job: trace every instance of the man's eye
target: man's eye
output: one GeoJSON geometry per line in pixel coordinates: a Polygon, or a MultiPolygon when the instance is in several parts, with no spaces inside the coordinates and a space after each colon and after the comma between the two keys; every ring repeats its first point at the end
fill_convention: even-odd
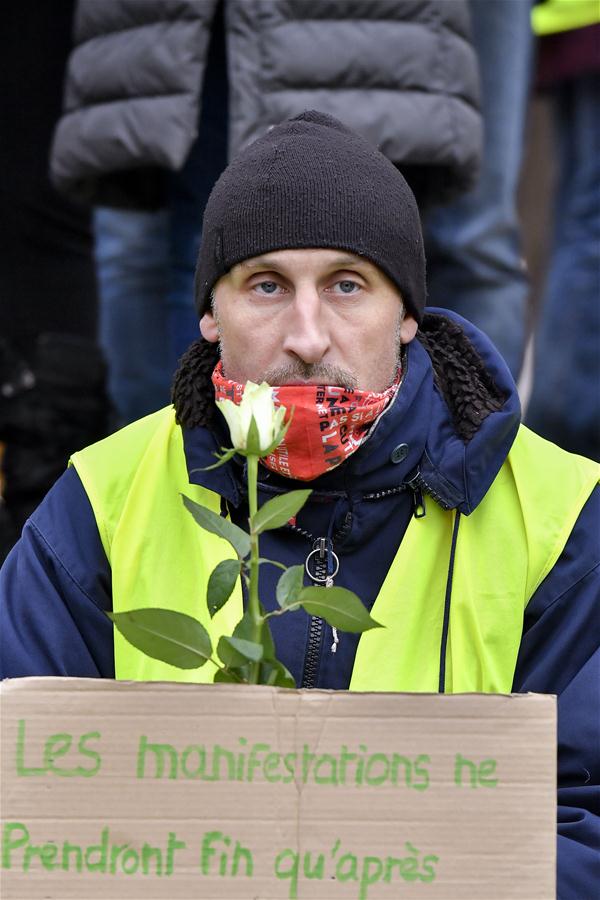
{"type": "Polygon", "coordinates": [[[264,281],[255,285],[255,289],[257,289],[261,292],[265,294],[272,295],[276,293],[279,287],[277,283],[273,281],[264,281]]]}
{"type": "Polygon", "coordinates": [[[335,286],[337,286],[340,293],[347,294],[351,294],[356,292],[360,287],[357,282],[348,279],[344,279],[337,282],[335,286]]]}

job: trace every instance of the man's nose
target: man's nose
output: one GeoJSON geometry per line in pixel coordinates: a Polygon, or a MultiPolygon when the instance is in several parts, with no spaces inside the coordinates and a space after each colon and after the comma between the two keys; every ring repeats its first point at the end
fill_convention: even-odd
{"type": "Polygon", "coordinates": [[[295,355],[306,363],[317,363],[322,360],[330,346],[330,336],[319,293],[316,288],[310,287],[297,291],[287,327],[283,348],[287,352],[295,355]]]}

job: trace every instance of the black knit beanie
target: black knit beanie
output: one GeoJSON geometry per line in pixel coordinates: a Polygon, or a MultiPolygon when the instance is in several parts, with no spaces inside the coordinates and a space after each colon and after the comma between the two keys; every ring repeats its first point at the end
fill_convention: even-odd
{"type": "Polygon", "coordinates": [[[344,249],[371,260],[396,284],[408,309],[420,324],[425,304],[425,261],[419,213],[413,194],[397,168],[370,143],[331,116],[315,111],[308,111],[273,128],[237,155],[215,184],[204,213],[202,241],[196,274],[196,300],[200,316],[209,308],[211,291],[217,280],[239,262],[277,249],[322,248],[344,249]]]}

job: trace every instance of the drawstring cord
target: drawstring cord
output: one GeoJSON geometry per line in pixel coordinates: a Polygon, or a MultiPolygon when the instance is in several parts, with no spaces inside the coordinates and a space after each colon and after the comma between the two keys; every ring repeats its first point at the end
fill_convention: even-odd
{"type": "MultiPolygon", "coordinates": [[[[342,502],[342,498],[338,498],[332,515],[330,519],[327,536],[329,546],[333,547],[333,542],[332,538],[333,530],[333,526],[342,502]]],[[[332,553],[328,553],[327,562],[328,585],[333,585],[333,573],[334,561],[332,553]]],[[[339,642],[339,635],[336,627],[332,625],[333,642],[330,649],[332,654],[336,653],[339,642]]]]}
{"type": "Polygon", "coordinates": [[[460,512],[456,510],[452,536],[448,574],[446,586],[442,632],[440,652],[440,663],[438,692],[445,693],[446,659],[446,655],[449,626],[450,609],[452,588],[453,573],[458,532],[460,521],[460,512]]]}

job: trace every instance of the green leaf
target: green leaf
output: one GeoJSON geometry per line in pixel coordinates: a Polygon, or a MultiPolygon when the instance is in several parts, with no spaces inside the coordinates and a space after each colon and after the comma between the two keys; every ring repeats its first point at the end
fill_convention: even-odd
{"type": "Polygon", "coordinates": [[[315,587],[305,587],[297,599],[299,603],[309,614],[321,617],[332,626],[347,632],[362,632],[379,627],[383,627],[370,616],[366,608],[356,594],[342,587],[315,587]]]}
{"type": "MultiPolygon", "coordinates": [[[[262,631],[262,644],[264,649],[263,660],[275,660],[276,658],[275,648],[269,623],[266,621],[262,631]]],[[[260,612],[262,616],[266,616],[266,611],[261,602],[260,607],[260,612]]]]}
{"type": "Polygon", "coordinates": [[[182,494],[184,504],[199,525],[208,531],[225,538],[234,548],[241,560],[250,553],[251,544],[249,535],[240,528],[228,520],[188,498],[182,494]]]}
{"type": "Polygon", "coordinates": [[[281,608],[285,608],[296,604],[303,589],[304,565],[296,565],[287,569],[280,577],[276,589],[276,598],[278,603],[281,608]]]}
{"type": "Polygon", "coordinates": [[[263,455],[261,450],[259,429],[253,415],[251,417],[246,440],[246,453],[255,455],[259,457],[263,455]]]}
{"type": "MultiPolygon", "coordinates": [[[[269,625],[266,621],[262,631],[262,647],[263,651],[259,673],[259,683],[294,688],[295,684],[293,677],[288,671],[275,657],[275,649],[269,625]]],[[[232,668],[232,664],[226,661],[224,654],[229,658],[234,658],[229,656],[233,649],[230,645],[237,639],[246,644],[250,644],[254,647],[260,646],[253,641],[254,628],[252,620],[247,611],[235,627],[233,638],[226,640],[222,638],[218,646],[218,652],[221,659],[228,668],[232,668]]],[[[249,681],[249,671],[248,665],[234,669],[245,681],[249,681]]],[[[261,615],[265,615],[265,611],[261,603],[260,609],[261,615]]],[[[242,660],[247,663],[247,659],[242,660]]]]}
{"type": "Polygon", "coordinates": [[[158,608],[144,608],[122,613],[107,613],[117,629],[129,643],[148,656],[162,661],[181,669],[192,669],[202,667],[212,656],[212,648],[209,636],[203,625],[191,616],[175,611],[158,608]]]}
{"type": "Polygon", "coordinates": [[[229,668],[243,665],[248,662],[259,662],[263,656],[263,645],[252,641],[234,637],[222,636],[218,643],[217,652],[223,664],[229,668]]]}
{"type": "Polygon", "coordinates": [[[235,586],[236,581],[240,573],[240,564],[239,560],[228,559],[219,563],[212,572],[209,578],[207,589],[207,603],[211,619],[215,614],[228,600],[235,586]]]}
{"type": "Polygon", "coordinates": [[[234,448],[225,448],[221,447],[221,454],[217,453],[214,453],[217,459],[216,463],[209,466],[195,468],[189,471],[189,475],[199,472],[210,471],[223,465],[229,461],[237,452],[234,448]]]}
{"type": "Polygon", "coordinates": [[[252,619],[248,611],[246,610],[242,618],[236,625],[233,632],[233,637],[234,637],[246,640],[252,640],[253,636],[253,624],[252,619]]]}
{"type": "Polygon", "coordinates": [[[251,524],[254,532],[259,534],[266,530],[278,528],[286,524],[303,506],[312,492],[310,489],[292,491],[267,501],[256,513],[251,524]]]}
{"type": "Polygon", "coordinates": [[[225,670],[221,669],[217,670],[214,679],[214,683],[227,683],[238,684],[243,683],[247,680],[242,673],[242,669],[237,668],[225,670]]]}
{"type": "MultiPolygon", "coordinates": [[[[248,611],[246,611],[241,619],[234,628],[233,637],[253,642],[254,637],[254,626],[253,621],[248,611]]],[[[268,659],[270,660],[275,658],[275,649],[274,644],[269,626],[266,621],[262,631],[263,659],[268,659]]],[[[264,617],[265,611],[261,603],[260,608],[260,612],[264,617]]]]}
{"type": "Polygon", "coordinates": [[[268,660],[261,663],[261,683],[273,686],[295,689],[296,685],[294,678],[284,665],[280,662],[276,660],[268,660]]]}

